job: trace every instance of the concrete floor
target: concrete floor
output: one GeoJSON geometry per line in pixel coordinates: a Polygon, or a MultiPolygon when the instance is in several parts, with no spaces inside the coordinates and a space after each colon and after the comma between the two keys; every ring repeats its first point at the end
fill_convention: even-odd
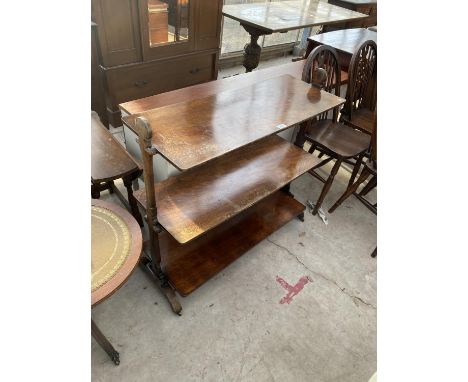
{"type": "MultiPolygon", "coordinates": [[[[176,382],[202,381],[253,382],[269,381],[356,382],[368,381],[376,369],[376,260],[369,256],[376,245],[376,217],[352,196],[334,214],[327,214],[330,223],[326,225],[317,217],[306,211],[304,224],[295,219],[273,234],[186,298],[181,298],[184,314],[180,317],[173,314],[161,293],[141,270],[137,269],[127,282],[116,294],[93,309],[93,318],[121,354],[121,364],[115,367],[104,351],[92,339],[92,381],[153,381],[176,382]],[[288,305],[279,303],[287,291],[276,281],[277,275],[293,286],[305,275],[310,280],[288,305]]],[[[306,174],[293,182],[291,190],[301,202],[318,197],[322,183],[306,174]]],[[[341,169],[323,205],[325,212],[345,189],[349,171],[341,169]]],[[[114,196],[104,192],[101,199],[118,201],[114,196]]]]}

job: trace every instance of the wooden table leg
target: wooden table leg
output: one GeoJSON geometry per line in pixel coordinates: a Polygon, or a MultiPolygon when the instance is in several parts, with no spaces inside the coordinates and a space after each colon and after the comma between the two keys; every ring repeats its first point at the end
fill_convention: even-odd
{"type": "Polygon", "coordinates": [[[154,178],[153,157],[156,153],[152,145],[152,132],[147,121],[138,117],[136,126],[138,134],[144,169],[143,173],[147,198],[146,213],[146,218],[149,234],[149,245],[150,259],[143,255],[139,263],[158,285],[170,304],[172,309],[176,314],[181,315],[182,308],[178,300],[174,290],[169,283],[166,275],[162,272],[161,265],[161,257],[158,234],[163,228],[159,224],[157,218],[157,212],[154,183],[154,178]]]}
{"type": "Polygon", "coordinates": [[[146,215],[149,231],[149,241],[144,243],[144,247],[143,251],[146,253],[149,252],[149,258],[145,255],[141,256],[139,264],[142,269],[155,283],[160,289],[168,301],[174,313],[178,315],[182,315],[182,307],[176,296],[175,291],[169,283],[169,280],[161,268],[161,257],[158,233],[155,229],[162,230],[163,228],[157,224],[156,226],[151,224],[151,218],[148,219],[148,214],[146,215]]]}
{"type": "Polygon", "coordinates": [[[120,363],[119,353],[114,349],[112,345],[103,334],[93,320],[91,320],[91,329],[92,335],[98,343],[109,356],[111,358],[115,365],[119,365],[120,363]]]}
{"type": "Polygon", "coordinates": [[[100,189],[99,185],[92,183],[91,186],[91,197],[94,199],[99,199],[100,197],[100,189]]]}
{"type": "Polygon", "coordinates": [[[243,65],[246,69],[246,72],[250,72],[258,66],[260,59],[261,51],[261,47],[258,43],[258,38],[262,35],[268,34],[253,27],[248,25],[241,24],[244,29],[250,34],[251,41],[244,46],[244,56],[243,65]]]}
{"type": "MultiPolygon", "coordinates": [[[[305,135],[308,124],[310,124],[310,120],[301,123],[299,126],[295,139],[294,144],[298,147],[302,149],[305,142],[305,135]]],[[[294,198],[294,196],[291,192],[290,190],[291,182],[280,189],[290,196],[294,198]]],[[[304,222],[304,211],[297,216],[300,221],[304,222]]]]}
{"type": "Polygon", "coordinates": [[[127,191],[128,200],[131,212],[133,216],[137,221],[139,223],[140,227],[143,227],[143,220],[139,210],[137,202],[133,194],[132,183],[133,179],[138,177],[139,172],[137,173],[132,175],[128,177],[123,178],[123,182],[125,187],[126,187],[127,191]]]}

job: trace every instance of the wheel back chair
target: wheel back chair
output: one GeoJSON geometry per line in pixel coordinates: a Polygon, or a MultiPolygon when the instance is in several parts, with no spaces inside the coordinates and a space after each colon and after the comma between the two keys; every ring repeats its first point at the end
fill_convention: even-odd
{"type": "MultiPolygon", "coordinates": [[[[377,125],[376,123],[374,128],[371,141],[370,160],[366,162],[359,176],[356,181],[349,185],[345,192],[343,194],[329,210],[328,213],[333,213],[350,195],[354,195],[370,210],[375,214],[377,214],[377,203],[372,203],[364,197],[371,191],[371,190],[377,186],[377,125]],[[359,193],[357,191],[358,187],[369,178],[371,177],[365,186],[361,190],[359,193]]],[[[374,257],[377,255],[377,247],[373,252],[371,256],[374,257]]]]}
{"type": "Polygon", "coordinates": [[[377,44],[373,41],[367,41],[362,44],[354,55],[351,60],[349,74],[350,78],[347,90],[346,98],[346,102],[341,112],[340,121],[345,124],[369,134],[372,134],[376,119],[377,81],[377,44]]]}
{"type": "Polygon", "coordinates": [[[371,160],[365,163],[361,172],[356,181],[349,185],[345,192],[329,210],[328,213],[333,213],[349,196],[353,194],[370,210],[375,214],[377,214],[377,203],[372,203],[364,198],[371,190],[377,186],[377,152],[376,143],[377,127],[375,127],[372,137],[371,152],[371,160]],[[359,193],[356,193],[357,189],[369,176],[372,176],[359,193]]]}
{"type": "MultiPolygon", "coordinates": [[[[313,153],[317,149],[320,153],[319,157],[326,156],[319,164],[311,169],[309,173],[324,183],[322,190],[312,212],[313,216],[317,213],[325,198],[342,163],[346,162],[354,166],[350,180],[349,185],[353,183],[360,167],[364,156],[370,145],[370,136],[357,130],[350,126],[338,122],[339,107],[332,109],[332,119],[327,118],[330,112],[326,112],[313,119],[301,124],[295,142],[297,146],[302,147],[306,141],[310,143],[309,153],[313,153]],[[315,171],[332,160],[336,160],[327,179],[325,179],[315,171]]],[[[319,87],[340,97],[340,77],[341,71],[338,56],[336,50],[329,46],[323,45],[314,49],[308,57],[303,69],[302,80],[319,87]]],[[[366,41],[355,54],[361,54],[367,43],[374,43],[371,41],[366,41]]],[[[360,62],[352,58],[351,62],[360,62]]]]}

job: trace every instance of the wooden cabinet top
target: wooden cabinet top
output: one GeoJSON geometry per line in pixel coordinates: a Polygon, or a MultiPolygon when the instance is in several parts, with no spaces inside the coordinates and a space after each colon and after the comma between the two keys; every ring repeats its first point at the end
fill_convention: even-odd
{"type": "Polygon", "coordinates": [[[228,153],[248,144],[284,130],[296,124],[343,104],[345,100],[323,91],[313,88],[308,84],[289,75],[283,75],[240,88],[147,111],[140,114],[132,115],[123,118],[124,123],[134,130],[137,116],[144,116],[149,122],[153,133],[152,143],[159,153],[180,170],[186,170],[228,153]]]}
{"type": "Polygon", "coordinates": [[[268,33],[281,32],[308,27],[341,23],[351,20],[360,20],[369,16],[364,14],[316,0],[307,0],[305,1],[294,0],[290,1],[239,4],[231,5],[225,5],[223,8],[223,15],[238,21],[242,24],[249,25],[268,33]]]}

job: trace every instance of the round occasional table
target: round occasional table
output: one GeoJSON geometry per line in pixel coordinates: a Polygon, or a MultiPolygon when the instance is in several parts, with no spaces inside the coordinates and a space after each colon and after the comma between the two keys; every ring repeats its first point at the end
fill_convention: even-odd
{"type": "MultiPolygon", "coordinates": [[[[114,293],[118,288],[122,286],[129,277],[138,263],[142,248],[142,233],[139,225],[132,215],[124,209],[114,204],[95,199],[93,198],[91,208],[92,247],[91,254],[91,307],[93,307],[114,293]]],[[[119,354],[99,329],[92,319],[91,322],[91,331],[94,338],[107,353],[116,365],[120,364],[119,354]]]]}

